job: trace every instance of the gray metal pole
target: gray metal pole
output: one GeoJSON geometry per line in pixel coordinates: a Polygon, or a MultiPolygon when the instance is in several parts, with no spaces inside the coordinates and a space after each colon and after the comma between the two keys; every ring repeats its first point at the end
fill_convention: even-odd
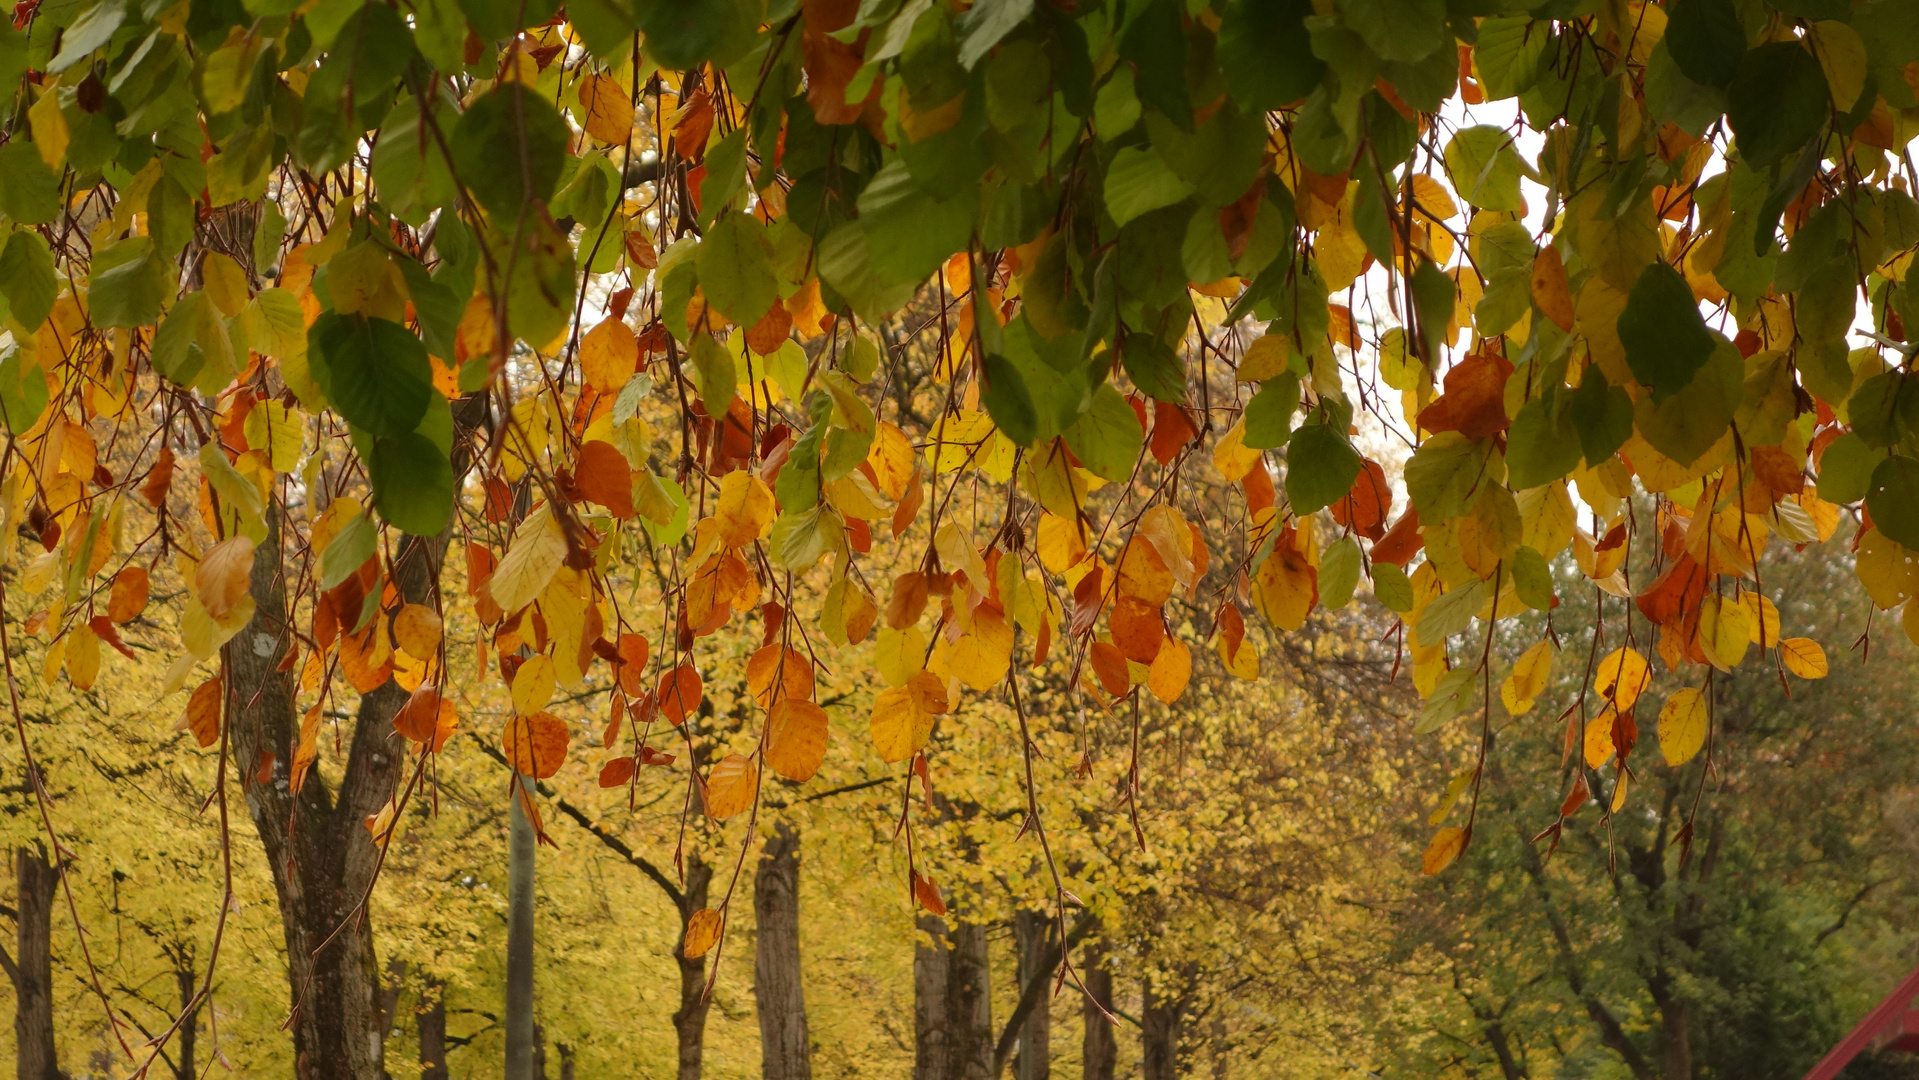
{"type": "MultiPolygon", "coordinates": [[[[505,1051],[505,1080],[534,1080],[534,895],[536,840],[534,829],[518,797],[514,797],[511,809],[505,1051]]],[[[530,798],[534,785],[521,774],[515,778],[530,798]]]]}

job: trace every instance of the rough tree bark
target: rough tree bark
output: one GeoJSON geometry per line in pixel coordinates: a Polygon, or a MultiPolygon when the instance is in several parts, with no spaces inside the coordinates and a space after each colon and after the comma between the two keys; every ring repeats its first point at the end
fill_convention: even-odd
{"type": "Polygon", "coordinates": [[[1183,1030],[1184,1012],[1182,996],[1175,987],[1155,986],[1151,978],[1143,981],[1143,1002],[1141,1026],[1143,1080],[1176,1080],[1179,1070],[1179,1051],[1183,1030]]]}
{"type": "Polygon", "coordinates": [[[700,1080],[703,1059],[703,1034],[709,1003],[705,995],[706,966],[704,957],[689,959],[684,955],[685,932],[692,915],[706,906],[713,869],[695,854],[687,856],[680,906],[682,932],[675,956],[680,972],[680,1008],[672,1015],[678,1042],[678,1080],[700,1080]]]}
{"type": "Polygon", "coordinates": [[[992,1023],[990,965],[985,924],[958,920],[951,931],[953,947],[948,962],[947,1004],[949,1037],[947,1077],[951,1080],[994,1080],[994,1032],[992,1023]]]}
{"type": "Polygon", "coordinates": [[[915,1080],[948,1080],[948,1045],[950,1038],[947,998],[949,960],[946,921],[941,917],[923,912],[918,919],[918,928],[923,938],[916,943],[914,960],[915,1080]]]}
{"type": "Polygon", "coordinates": [[[18,1080],[64,1080],[57,1063],[51,996],[51,929],[54,897],[60,872],[43,857],[38,847],[23,846],[16,849],[17,913],[16,958],[0,952],[16,992],[15,1026],[18,1080]]]}
{"type": "MultiPolygon", "coordinates": [[[[361,906],[376,873],[380,852],[363,823],[393,797],[408,760],[408,744],[393,732],[392,718],[409,694],[392,680],[361,697],[348,758],[336,785],[329,785],[317,768],[309,772],[297,795],[290,786],[290,768],[300,741],[300,718],[294,699],[293,672],[278,670],[293,641],[278,511],[268,508],[266,539],[256,547],[250,587],[257,609],[254,620],[223,647],[227,713],[236,772],[273,875],[287,953],[297,1080],[383,1080],[382,987],[367,913],[361,906]]],[[[398,547],[393,575],[403,601],[438,608],[437,585],[446,544],[442,538],[407,537],[398,547]]]]}
{"type": "Polygon", "coordinates": [[[1084,1030],[1082,1059],[1084,1080],[1113,1080],[1117,1061],[1117,1048],[1112,1023],[1107,1014],[1112,1008],[1112,975],[1103,962],[1103,950],[1096,947],[1088,950],[1083,962],[1082,976],[1086,991],[1082,1014],[1084,1030]]]}
{"type": "Polygon", "coordinates": [[[421,1066],[421,1080],[451,1080],[447,1063],[446,1018],[443,985],[433,979],[425,983],[424,1000],[416,1015],[419,1040],[419,1062],[421,1066]]]}
{"type": "Polygon", "coordinates": [[[757,926],[755,990],[761,1035],[764,1080],[811,1080],[810,1052],[801,967],[799,929],[799,865],[800,835],[790,823],[781,819],[764,845],[755,876],[755,907],[757,926]]]}
{"type": "Polygon", "coordinates": [[[175,1070],[176,1080],[199,1080],[196,1068],[197,1011],[195,1001],[199,987],[195,972],[190,965],[180,965],[174,972],[183,1013],[178,1032],[175,1070]],[[185,1013],[190,1009],[194,1009],[194,1013],[185,1013]]]}
{"type": "MultiPolygon", "coordinates": [[[[1021,911],[1015,914],[1015,933],[1018,950],[1018,984],[1023,990],[1036,980],[1046,980],[1057,963],[1057,952],[1052,947],[1053,920],[1039,911],[1021,911]]],[[[1016,1070],[1017,1080],[1050,1080],[1050,1009],[1043,999],[1028,1011],[1020,1028],[1016,1070]]]]}

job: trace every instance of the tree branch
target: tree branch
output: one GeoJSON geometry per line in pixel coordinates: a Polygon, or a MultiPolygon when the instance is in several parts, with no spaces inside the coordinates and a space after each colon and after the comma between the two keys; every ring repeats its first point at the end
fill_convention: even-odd
{"type": "Polygon", "coordinates": [[[1083,913],[1070,931],[1064,945],[1056,943],[1049,946],[1042,964],[1037,965],[1033,976],[1024,986],[1017,1004],[1008,1019],[995,1048],[993,1071],[993,1077],[1001,1076],[1010,1061],[1017,1043],[1020,1030],[1027,1018],[1038,1005],[1044,993],[1046,983],[1052,978],[1052,971],[1062,960],[1065,952],[1088,935],[1097,923],[1091,913],[1083,913]]]}

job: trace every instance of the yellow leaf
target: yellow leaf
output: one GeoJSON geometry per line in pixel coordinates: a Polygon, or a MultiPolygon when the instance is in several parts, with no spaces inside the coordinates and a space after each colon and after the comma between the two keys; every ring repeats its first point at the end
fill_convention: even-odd
{"type": "Polygon", "coordinates": [[[413,657],[424,660],[436,656],[442,635],[442,620],[439,614],[424,605],[408,603],[403,607],[394,619],[394,636],[401,649],[413,657]]]}
{"type": "Polygon", "coordinates": [[[1644,656],[1631,647],[1621,647],[1606,655],[1597,665],[1595,671],[1595,687],[1614,709],[1622,713],[1630,710],[1648,685],[1651,677],[1650,668],[1644,656]]]}
{"type": "Polygon", "coordinates": [[[47,167],[57,173],[61,171],[70,139],[68,124],[59,107],[57,86],[49,85],[43,89],[38,101],[28,110],[28,118],[34,146],[47,167]]]}
{"type": "Polygon", "coordinates": [[[298,468],[304,447],[304,418],[298,409],[287,406],[276,400],[270,399],[256,403],[247,414],[243,429],[249,445],[256,450],[266,450],[272,470],[277,473],[289,473],[298,468]]]}
{"type": "Polygon", "coordinates": [[[250,299],[250,290],[245,272],[233,258],[218,251],[209,251],[204,256],[201,267],[203,289],[219,311],[229,319],[236,317],[244,310],[250,299]]]}
{"type": "Polygon", "coordinates": [[[1043,511],[1038,525],[1036,545],[1041,564],[1052,573],[1062,574],[1087,556],[1087,548],[1080,523],[1043,511]]]}
{"type": "Polygon", "coordinates": [[[246,536],[233,536],[209,549],[201,559],[195,574],[195,595],[209,616],[218,623],[233,613],[247,592],[252,568],[255,542],[246,536]]]}
{"type": "Polygon", "coordinates": [[[99,673],[101,656],[98,637],[86,623],[79,623],[68,632],[65,659],[68,678],[73,688],[84,691],[91,689],[99,673]]]}
{"type": "Polygon", "coordinates": [[[723,915],[714,909],[702,908],[694,913],[688,921],[681,955],[688,959],[699,959],[717,943],[723,926],[723,915]]]}
{"type": "Polygon", "coordinates": [[[1589,767],[1597,769],[1612,761],[1616,748],[1612,737],[1615,715],[1610,708],[1586,722],[1583,734],[1583,746],[1584,758],[1589,767]]]}
{"type": "Polygon", "coordinates": [[[1245,446],[1244,441],[1244,416],[1215,441],[1214,462],[1224,480],[1234,482],[1241,480],[1261,461],[1263,451],[1245,446]]]}
{"type": "Polygon", "coordinates": [[[1609,807],[1609,813],[1617,813],[1625,804],[1631,774],[1622,771],[1616,776],[1615,785],[1609,807]]]}
{"type": "Polygon", "coordinates": [[[1299,629],[1317,601],[1317,572],[1295,548],[1282,540],[1256,571],[1254,577],[1255,598],[1262,612],[1278,629],[1290,631],[1299,629]]]}
{"type": "Polygon", "coordinates": [[[1823,648],[1816,642],[1806,637],[1787,638],[1779,643],[1781,657],[1786,667],[1794,674],[1802,678],[1812,680],[1823,678],[1829,673],[1828,662],[1823,648]]]}
{"type": "Polygon", "coordinates": [[[624,145],[630,136],[634,120],[634,108],[626,92],[615,79],[602,75],[588,75],[580,81],[578,91],[584,114],[581,124],[593,137],[607,143],[624,145]]]}
{"type": "MultiPolygon", "coordinates": [[[[1148,690],[1160,701],[1169,705],[1174,704],[1182,695],[1190,680],[1192,669],[1191,649],[1177,638],[1168,637],[1150,665],[1146,683],[1148,690]]],[[[1250,647],[1242,646],[1242,652],[1250,647]]]]}
{"type": "Polygon", "coordinates": [[[730,753],[713,767],[703,788],[705,810],[710,817],[721,820],[734,816],[751,808],[757,796],[758,784],[758,768],[751,758],[738,753],[730,753]]]}
{"type": "Polygon", "coordinates": [[[1859,33],[1846,23],[1835,21],[1818,21],[1808,29],[1807,39],[1826,77],[1834,104],[1841,114],[1850,113],[1864,89],[1868,65],[1868,51],[1859,33]]]}
{"type": "Polygon", "coordinates": [[[955,640],[949,641],[942,635],[937,643],[931,667],[957,678],[969,688],[982,692],[993,689],[1003,681],[1009,668],[1013,643],[1013,629],[1003,616],[983,607],[975,612],[972,629],[955,640]]]}
{"type": "Polygon", "coordinates": [[[794,782],[804,782],[816,774],[822,762],[828,741],[828,716],[820,706],[810,701],[788,698],[777,703],[770,712],[766,727],[765,763],[776,773],[794,782]]]}
{"type": "Polygon", "coordinates": [[[557,685],[557,678],[552,657],[540,654],[527,659],[515,673],[511,688],[511,699],[516,715],[530,716],[540,712],[549,703],[557,685]]]}
{"type": "Polygon", "coordinates": [[[881,629],[876,639],[874,650],[874,663],[889,687],[899,687],[924,669],[927,658],[927,643],[924,633],[916,626],[909,626],[902,629],[888,627],[881,629]]]}
{"type": "Polygon", "coordinates": [[[948,702],[945,687],[937,675],[921,670],[903,684],[884,691],[876,698],[870,722],[872,739],[884,762],[893,763],[908,759],[922,749],[930,735],[937,716],[948,711],[948,702]]]}
{"type": "Polygon", "coordinates": [[[1724,602],[1717,596],[1706,596],[1700,603],[1698,627],[1698,640],[1701,649],[1710,663],[1721,670],[1729,670],[1739,664],[1751,642],[1751,629],[1744,607],[1735,603],[1724,602]]]}
{"type": "Polygon", "coordinates": [[[1425,852],[1422,861],[1424,876],[1436,876],[1450,866],[1464,850],[1470,835],[1468,830],[1456,827],[1445,827],[1436,833],[1425,852]]]}
{"type": "Polygon", "coordinates": [[[1855,562],[1855,573],[1875,605],[1882,609],[1890,609],[1904,602],[1919,591],[1919,555],[1897,543],[1875,528],[1867,531],[1861,536],[1855,562]]]}
{"type": "Polygon", "coordinates": [[[1780,643],[1781,621],[1776,605],[1768,598],[1757,592],[1746,592],[1741,595],[1740,603],[1746,614],[1752,644],[1764,647],[1770,647],[1780,643]]]}
{"type": "Polygon", "coordinates": [[[1545,688],[1549,679],[1555,654],[1552,644],[1549,640],[1543,640],[1530,647],[1515,663],[1513,669],[1501,687],[1501,699],[1510,714],[1517,716],[1530,711],[1536,698],[1545,688]]]}
{"type": "Polygon", "coordinates": [[[910,438],[892,422],[882,421],[877,425],[866,461],[872,466],[877,486],[888,498],[896,501],[904,495],[915,473],[915,454],[910,438]]]}
{"type": "Polygon", "coordinates": [[[544,590],[562,564],[566,553],[566,541],[558,523],[553,519],[549,507],[542,506],[530,514],[515,531],[509,549],[488,581],[487,588],[502,611],[510,614],[523,608],[544,590]]]}
{"type": "Polygon", "coordinates": [[[719,500],[715,515],[721,541],[725,547],[736,548],[753,543],[771,523],[775,508],[772,492],[764,482],[749,472],[739,469],[725,475],[721,480],[719,500]]]}
{"type": "Polygon", "coordinates": [[[1293,349],[1290,334],[1268,334],[1253,341],[1246,349],[1240,360],[1235,377],[1239,382],[1262,381],[1277,376],[1287,370],[1293,349]]]}
{"type": "Polygon", "coordinates": [[[1706,699],[1700,689],[1688,687],[1675,692],[1662,708],[1658,719],[1657,734],[1661,752],[1669,766],[1680,766],[1691,760],[1703,747],[1708,730],[1709,716],[1706,699]]]}
{"type": "Polygon", "coordinates": [[[638,341],[632,330],[619,318],[609,317],[592,327],[581,340],[580,353],[583,380],[588,387],[603,393],[618,393],[636,371],[639,358],[638,341]]]}

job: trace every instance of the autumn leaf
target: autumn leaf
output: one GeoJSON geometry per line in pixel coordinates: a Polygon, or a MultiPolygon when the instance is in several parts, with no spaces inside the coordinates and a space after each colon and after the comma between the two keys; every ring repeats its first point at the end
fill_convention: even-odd
{"type": "Polygon", "coordinates": [[[1676,767],[1687,763],[1704,747],[1709,724],[1709,715],[1706,698],[1700,689],[1688,687],[1674,692],[1660,711],[1657,732],[1661,752],[1667,764],[1676,767]]]}
{"type": "Polygon", "coordinates": [[[766,725],[764,758],[768,767],[781,776],[795,782],[805,782],[815,775],[822,764],[828,741],[828,720],[826,712],[818,704],[795,697],[781,700],[770,711],[766,725]]]}
{"type": "Polygon", "coordinates": [[[700,908],[687,921],[681,955],[688,959],[697,959],[703,956],[718,942],[724,923],[723,915],[718,911],[708,908],[700,908]]]}
{"type": "Polygon", "coordinates": [[[1447,827],[1439,830],[1430,841],[1422,860],[1422,873],[1427,876],[1437,876],[1452,864],[1464,850],[1470,839],[1470,829],[1455,827],[1447,827]]]}
{"type": "Polygon", "coordinates": [[[201,749],[212,747],[219,739],[223,705],[224,683],[218,676],[200,684],[192,693],[174,731],[190,731],[201,749]]]}
{"type": "Polygon", "coordinates": [[[716,820],[723,820],[750,809],[758,795],[758,768],[751,758],[734,752],[726,756],[713,767],[706,779],[703,789],[704,806],[708,815],[716,820]]]}
{"type": "Polygon", "coordinates": [[[930,735],[937,717],[949,709],[946,689],[939,677],[929,672],[922,671],[912,675],[904,684],[884,690],[875,698],[870,725],[872,739],[883,761],[890,763],[906,760],[922,749],[930,735]]]}
{"type": "Polygon", "coordinates": [[[210,617],[217,621],[225,619],[247,594],[253,563],[255,541],[245,536],[233,536],[209,548],[202,557],[195,574],[195,595],[210,617]]]}
{"type": "Polygon", "coordinates": [[[1789,671],[1801,678],[1811,680],[1823,679],[1828,673],[1828,662],[1823,648],[1816,642],[1806,637],[1786,638],[1779,642],[1780,657],[1789,671]]]}
{"type": "Polygon", "coordinates": [[[518,772],[536,779],[546,779],[556,774],[566,758],[570,737],[567,726],[564,722],[548,713],[516,716],[508,721],[502,735],[503,749],[510,766],[518,772]]]}

